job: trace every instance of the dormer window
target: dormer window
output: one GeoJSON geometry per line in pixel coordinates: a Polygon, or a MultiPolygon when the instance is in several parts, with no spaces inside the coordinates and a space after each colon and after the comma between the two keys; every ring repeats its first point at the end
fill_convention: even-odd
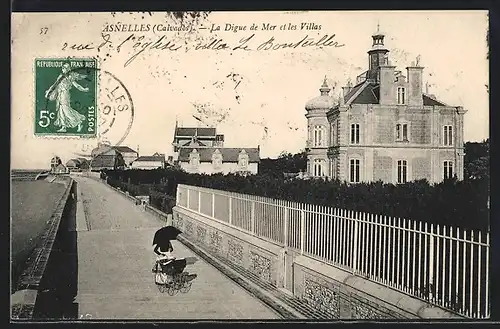
{"type": "Polygon", "coordinates": [[[192,149],[194,150],[190,153],[190,159],[189,161],[190,165],[196,168],[199,166],[200,160],[200,156],[196,149],[192,149]]]}
{"type": "Polygon", "coordinates": [[[223,160],[221,152],[217,149],[216,149],[213,154],[212,157],[212,162],[215,170],[216,169],[220,169],[222,166],[222,162],[223,160]]]}
{"type": "Polygon", "coordinates": [[[238,164],[240,168],[240,170],[247,170],[249,162],[249,158],[248,155],[244,149],[240,152],[238,159],[238,164]]]}
{"type": "Polygon", "coordinates": [[[397,90],[397,99],[398,105],[404,105],[406,100],[405,97],[405,88],[403,87],[398,87],[397,90]]]}

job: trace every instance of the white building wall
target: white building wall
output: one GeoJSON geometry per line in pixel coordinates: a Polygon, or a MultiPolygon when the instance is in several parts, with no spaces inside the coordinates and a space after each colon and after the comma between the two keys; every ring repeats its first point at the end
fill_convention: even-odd
{"type": "Polygon", "coordinates": [[[162,161],[134,161],[132,164],[132,168],[135,169],[156,169],[160,167],[164,167],[162,161]]]}
{"type": "MultiPolygon", "coordinates": [[[[219,173],[226,174],[239,171],[239,167],[238,163],[234,162],[229,162],[223,163],[220,169],[216,169],[211,162],[203,162],[198,165],[197,170],[187,162],[181,162],[180,164],[181,168],[187,172],[192,173],[199,173],[210,174],[219,173]]],[[[258,163],[249,163],[247,170],[253,174],[258,174],[258,163]]]]}

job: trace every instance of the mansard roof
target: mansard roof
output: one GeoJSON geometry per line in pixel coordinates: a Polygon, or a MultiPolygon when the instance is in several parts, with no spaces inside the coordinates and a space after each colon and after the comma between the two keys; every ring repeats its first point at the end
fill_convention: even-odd
{"type": "Polygon", "coordinates": [[[431,95],[423,94],[423,98],[424,106],[447,106],[446,104],[436,99],[431,95]]]}
{"type": "Polygon", "coordinates": [[[216,128],[202,128],[192,127],[194,128],[188,127],[178,127],[175,132],[175,136],[178,137],[182,136],[185,137],[191,137],[196,135],[199,136],[210,137],[214,137],[217,135],[216,132],[216,128]]]}
{"type": "MultiPolygon", "coordinates": [[[[346,104],[379,104],[380,96],[380,85],[375,83],[370,83],[365,81],[365,82],[360,84],[356,86],[344,96],[344,100],[346,104]]],[[[423,93],[422,98],[423,96],[423,105],[426,106],[449,106],[441,101],[437,100],[434,96],[423,93]]]]}

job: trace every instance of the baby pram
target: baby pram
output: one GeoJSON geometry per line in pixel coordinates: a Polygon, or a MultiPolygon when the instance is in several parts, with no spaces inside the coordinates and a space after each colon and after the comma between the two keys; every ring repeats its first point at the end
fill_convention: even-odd
{"type": "Polygon", "coordinates": [[[190,289],[192,284],[192,280],[196,278],[196,274],[190,274],[184,271],[187,264],[186,259],[168,259],[165,258],[161,259],[157,259],[153,268],[153,272],[155,277],[155,282],[160,292],[167,292],[170,296],[174,295],[179,291],[186,294],[190,289]]]}

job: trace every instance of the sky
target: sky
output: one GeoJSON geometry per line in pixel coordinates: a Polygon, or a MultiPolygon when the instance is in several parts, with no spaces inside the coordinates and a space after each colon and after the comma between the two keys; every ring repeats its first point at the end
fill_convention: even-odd
{"type": "MultiPolygon", "coordinates": [[[[305,147],[306,133],[305,102],[317,96],[325,75],[330,86],[336,86],[332,93],[336,97],[349,78],[354,81],[368,66],[368,51],[378,24],[384,34],[390,60],[402,71],[420,56],[420,63],[424,68],[424,84],[429,83],[429,92],[448,105],[462,106],[468,111],[465,115],[464,134],[465,141],[480,141],[489,137],[489,104],[486,86],[489,79],[486,36],[488,25],[487,11],[413,11],[359,12],[213,12],[202,18],[179,20],[163,13],[14,13],[12,17],[12,40],[11,167],[17,169],[47,167],[51,157],[57,155],[65,161],[80,154],[88,154],[97,144],[97,139],[86,139],[34,136],[34,59],[42,57],[93,56],[99,58],[101,71],[110,72],[123,83],[131,98],[134,109],[132,126],[121,144],[137,149],[141,155],[150,155],[156,152],[172,154],[171,142],[176,121],[183,126],[216,126],[218,133],[225,134],[225,147],[260,147],[261,158],[278,156],[282,151],[297,152],[305,147]],[[271,38],[277,43],[294,43],[307,36],[316,40],[332,34],[340,47],[298,47],[293,49],[259,50],[258,46],[271,38]],[[206,44],[217,39],[233,48],[250,35],[255,36],[246,43],[249,50],[213,49],[195,49],[199,43],[206,44]],[[151,31],[159,25],[165,27],[193,26],[193,31],[151,31]],[[180,47],[178,51],[160,50],[158,40],[163,34],[162,45],[169,41],[180,47]],[[230,24],[240,26],[238,31],[223,31],[230,24]],[[282,24],[298,27],[294,30],[279,30],[282,24]],[[97,52],[105,34],[109,35],[108,42],[97,52]],[[262,30],[265,23],[276,26],[275,30],[262,30]],[[221,31],[209,31],[212,24],[221,26],[221,31]],[[70,49],[81,44],[95,49],[70,49]],[[129,63],[124,64],[143,47],[143,51],[129,63]],[[110,31],[109,25],[120,27],[121,31],[110,31]],[[148,31],[135,31],[142,23],[148,31]],[[251,24],[256,24],[258,30],[250,30],[251,24]],[[137,39],[125,41],[133,34],[137,39]]],[[[118,143],[125,133],[131,114],[123,112],[109,136],[110,143],[118,143]]]]}

